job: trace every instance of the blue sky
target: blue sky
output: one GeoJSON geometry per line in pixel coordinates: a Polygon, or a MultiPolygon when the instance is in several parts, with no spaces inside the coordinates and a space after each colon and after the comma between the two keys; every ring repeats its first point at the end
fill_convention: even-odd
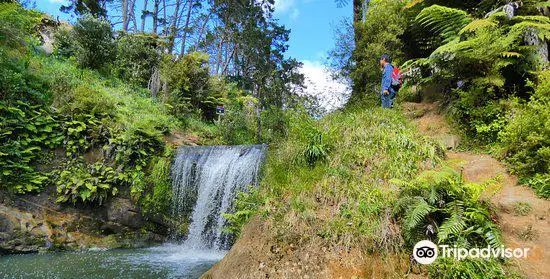
{"type": "MultiPolygon", "coordinates": [[[[340,19],[351,15],[351,4],[342,8],[337,8],[336,3],[332,0],[276,0],[275,8],[276,10],[275,15],[279,20],[279,22],[291,30],[290,47],[287,55],[301,60],[316,61],[322,60],[330,48],[334,45],[332,33],[331,23],[339,21],[340,19]]],[[[38,9],[65,20],[70,20],[72,16],[60,12],[59,7],[67,0],[37,0],[36,3],[38,9]]]]}
{"type": "MultiPolygon", "coordinates": [[[[334,44],[332,25],[345,17],[351,17],[352,13],[351,4],[338,9],[334,0],[275,0],[275,17],[279,19],[279,23],[285,25],[291,32],[287,56],[296,58],[304,63],[302,71],[306,76],[308,88],[306,92],[324,98],[326,102],[337,103],[342,102],[333,100],[342,98],[341,94],[349,94],[347,86],[331,80],[323,64],[327,53],[334,44]]],[[[60,12],[59,8],[67,0],[36,0],[36,8],[64,20],[73,21],[74,17],[60,12]]],[[[327,104],[329,107],[338,105],[327,104]]]]}

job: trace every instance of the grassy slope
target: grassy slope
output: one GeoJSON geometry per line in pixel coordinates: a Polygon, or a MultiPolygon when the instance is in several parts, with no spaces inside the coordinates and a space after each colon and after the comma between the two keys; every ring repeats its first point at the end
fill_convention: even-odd
{"type": "Polygon", "coordinates": [[[266,176],[262,182],[261,194],[267,202],[265,209],[276,224],[276,229],[284,238],[303,237],[317,235],[328,240],[334,244],[340,243],[345,239],[351,239],[346,244],[355,246],[360,245],[367,248],[377,247],[387,249],[402,245],[400,235],[393,235],[384,229],[391,225],[391,210],[397,194],[397,187],[391,183],[391,179],[402,179],[407,180],[415,176],[419,170],[435,166],[440,160],[440,149],[429,139],[420,135],[398,111],[375,108],[366,110],[351,112],[336,112],[316,122],[308,122],[305,129],[300,125],[293,127],[290,138],[269,154],[266,176]],[[326,134],[327,141],[332,147],[327,161],[311,168],[300,162],[301,151],[307,138],[309,129],[319,129],[326,134]]]}

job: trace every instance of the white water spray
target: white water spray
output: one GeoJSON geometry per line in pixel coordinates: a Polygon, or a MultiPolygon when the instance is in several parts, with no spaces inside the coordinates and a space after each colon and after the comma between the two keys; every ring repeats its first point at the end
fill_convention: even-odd
{"type": "Polygon", "coordinates": [[[179,147],[172,169],[173,185],[173,199],[172,212],[175,217],[191,210],[191,222],[189,226],[187,239],[184,243],[185,248],[192,250],[203,250],[207,249],[226,250],[231,244],[231,237],[224,233],[223,228],[228,224],[222,214],[230,212],[236,193],[246,191],[249,186],[257,186],[259,172],[265,153],[266,145],[252,145],[250,146],[220,146],[198,147],[179,147]]]}

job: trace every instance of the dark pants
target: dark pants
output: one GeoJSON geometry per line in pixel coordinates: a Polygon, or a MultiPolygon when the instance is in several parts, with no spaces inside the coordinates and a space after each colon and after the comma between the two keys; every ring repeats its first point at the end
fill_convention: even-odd
{"type": "Polygon", "coordinates": [[[385,95],[387,94],[381,93],[382,108],[393,108],[393,103],[396,96],[395,90],[393,88],[389,88],[389,94],[385,95]]]}

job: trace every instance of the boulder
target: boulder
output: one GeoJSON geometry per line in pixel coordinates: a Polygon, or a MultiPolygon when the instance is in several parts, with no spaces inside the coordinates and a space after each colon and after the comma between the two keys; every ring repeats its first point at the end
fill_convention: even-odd
{"type": "Polygon", "coordinates": [[[107,211],[107,221],[117,223],[127,227],[137,229],[143,227],[144,221],[136,208],[131,201],[131,200],[123,198],[116,198],[112,199],[108,206],[107,211]]]}

